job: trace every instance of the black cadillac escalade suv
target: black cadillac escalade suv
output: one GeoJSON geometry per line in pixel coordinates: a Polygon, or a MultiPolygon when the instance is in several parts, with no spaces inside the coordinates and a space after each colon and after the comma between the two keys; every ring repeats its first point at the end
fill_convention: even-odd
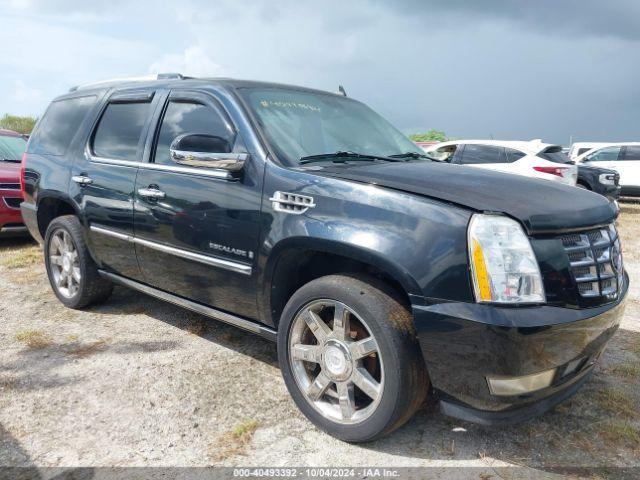
{"type": "Polygon", "coordinates": [[[482,423],[512,422],[540,413],[574,393],[586,380],[619,323],[628,286],[615,224],[616,207],[597,194],[550,182],[430,161],[419,148],[364,104],[340,95],[292,86],[225,79],[192,79],[168,74],[152,81],[109,82],[79,87],[53,101],[31,137],[22,169],[24,219],[32,235],[43,243],[47,270],[54,293],[67,307],[82,308],[106,299],[117,283],[275,340],[286,385],[298,406],[313,423],[336,437],[349,441],[367,441],[388,433],[406,422],[429,395],[436,395],[445,414],[482,423]]]}

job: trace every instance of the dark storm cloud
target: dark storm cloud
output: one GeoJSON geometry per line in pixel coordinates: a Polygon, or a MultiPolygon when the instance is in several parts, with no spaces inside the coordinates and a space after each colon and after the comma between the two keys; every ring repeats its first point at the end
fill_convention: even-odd
{"type": "Polygon", "coordinates": [[[640,40],[640,2],[636,0],[474,0],[399,0],[392,2],[386,2],[375,0],[402,14],[428,17],[442,13],[459,16],[460,22],[457,27],[463,27],[470,21],[477,22],[481,20],[503,20],[532,30],[544,32],[550,35],[607,36],[631,40],[640,40]]]}

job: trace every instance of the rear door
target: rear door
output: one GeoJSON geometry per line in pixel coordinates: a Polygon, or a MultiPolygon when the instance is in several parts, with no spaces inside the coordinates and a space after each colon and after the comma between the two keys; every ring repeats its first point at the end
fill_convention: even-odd
{"type": "Polygon", "coordinates": [[[198,167],[178,165],[170,156],[169,146],[177,136],[188,134],[212,135],[224,139],[233,153],[246,154],[242,140],[231,120],[217,100],[209,94],[174,89],[170,94],[156,129],[155,141],[151,146],[149,163],[139,170],[136,187],[135,230],[138,259],[147,283],[155,287],[213,307],[251,318],[257,318],[255,274],[260,227],[260,214],[263,171],[249,160],[240,174],[228,179],[228,171],[202,166],[198,167]]]}
{"type": "Polygon", "coordinates": [[[144,90],[115,93],[105,102],[89,137],[84,154],[73,166],[71,189],[89,229],[88,237],[91,250],[105,269],[130,278],[140,279],[141,275],[136,258],[133,237],[133,209],[135,182],[154,105],[155,91],[144,90]]]}
{"type": "Polygon", "coordinates": [[[620,174],[620,184],[624,187],[632,187],[636,189],[640,189],[640,145],[631,145],[623,147],[620,158],[618,161],[618,171],[620,174]]]}

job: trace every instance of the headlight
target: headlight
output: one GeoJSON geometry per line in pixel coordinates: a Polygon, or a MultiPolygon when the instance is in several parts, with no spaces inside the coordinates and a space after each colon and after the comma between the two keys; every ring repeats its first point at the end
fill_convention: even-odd
{"type": "Polygon", "coordinates": [[[471,219],[468,232],[468,245],[475,296],[478,302],[513,303],[536,303],[545,302],[545,296],[539,267],[529,241],[519,223],[505,216],[489,214],[475,214],[471,219]]]}
{"type": "Polygon", "coordinates": [[[604,185],[614,185],[616,184],[615,179],[615,174],[600,174],[599,177],[599,182],[604,185]]]}

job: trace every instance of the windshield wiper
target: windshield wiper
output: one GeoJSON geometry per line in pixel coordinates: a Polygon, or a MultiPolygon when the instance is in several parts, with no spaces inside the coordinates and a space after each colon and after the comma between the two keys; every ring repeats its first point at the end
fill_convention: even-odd
{"type": "Polygon", "coordinates": [[[433,160],[433,157],[429,156],[430,155],[423,154],[416,152],[405,152],[405,153],[389,155],[390,158],[425,158],[433,160]]]}
{"type": "Polygon", "coordinates": [[[335,163],[344,163],[347,161],[362,161],[379,160],[396,162],[401,161],[392,157],[364,154],[348,151],[337,151],[337,152],[305,156],[304,156],[299,159],[299,164],[306,164],[319,161],[329,160],[335,163]],[[339,160],[344,159],[346,160],[339,160]]]}

